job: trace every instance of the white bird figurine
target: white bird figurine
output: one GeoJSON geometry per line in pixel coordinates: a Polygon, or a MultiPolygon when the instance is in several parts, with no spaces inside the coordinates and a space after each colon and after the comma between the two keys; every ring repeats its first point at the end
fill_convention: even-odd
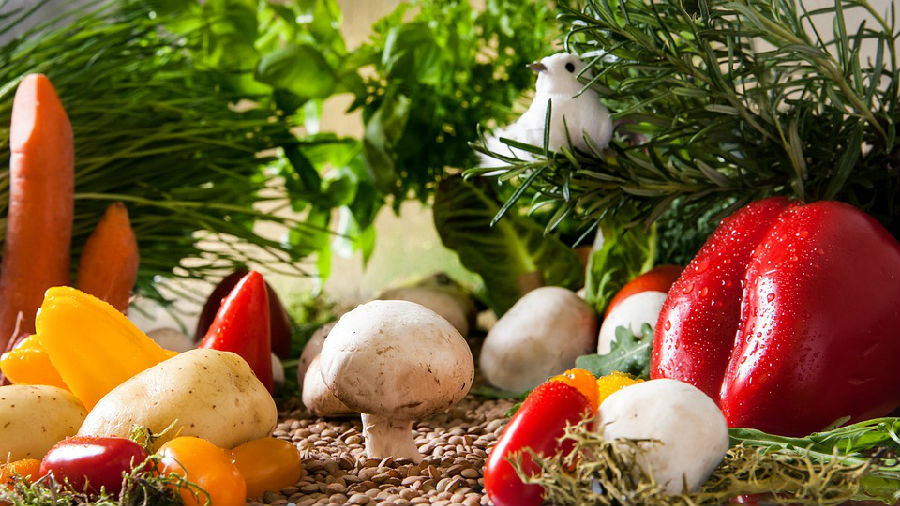
{"type": "MultiPolygon", "coordinates": [[[[529,65],[537,74],[535,95],[529,108],[511,125],[497,130],[485,140],[488,151],[502,155],[525,160],[533,159],[530,153],[510,147],[499,139],[504,138],[541,147],[544,143],[544,129],[549,101],[551,105],[548,145],[549,151],[558,151],[564,146],[588,153],[593,149],[600,150],[607,146],[612,134],[613,127],[608,110],[601,101],[597,92],[590,88],[584,90],[584,84],[578,80],[579,75],[589,80],[594,76],[577,55],[568,53],[556,53],[529,65]],[[591,147],[585,142],[585,137],[589,139],[591,147]]],[[[494,167],[507,165],[505,161],[480,154],[480,166],[485,167],[494,167]]]]}

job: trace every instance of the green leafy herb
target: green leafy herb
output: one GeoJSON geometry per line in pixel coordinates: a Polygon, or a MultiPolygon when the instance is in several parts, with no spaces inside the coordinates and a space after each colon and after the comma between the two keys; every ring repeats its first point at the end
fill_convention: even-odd
{"type": "Polygon", "coordinates": [[[510,119],[513,105],[523,91],[532,87],[534,75],[525,65],[550,53],[550,42],[556,31],[551,9],[546,2],[529,2],[527,8],[515,0],[487,0],[483,9],[476,10],[466,1],[417,0],[403,3],[393,12],[374,25],[372,39],[351,56],[359,67],[371,67],[365,80],[365,93],[357,95],[354,106],[362,109],[365,125],[364,143],[366,160],[375,185],[382,193],[394,196],[395,206],[411,195],[424,201],[430,194],[447,167],[464,168],[475,159],[469,144],[478,138],[478,126],[491,122],[505,123],[510,119]]]}
{"type": "Polygon", "coordinates": [[[436,192],[433,207],[435,225],[445,246],[456,250],[463,265],[484,279],[488,304],[500,316],[517,301],[520,295],[520,283],[525,283],[529,276],[540,276],[545,284],[577,289],[583,280],[582,265],[575,252],[554,237],[544,235],[544,229],[528,218],[509,215],[491,227],[491,220],[499,212],[499,204],[490,196],[487,188],[479,188],[465,182],[459,177],[450,177],[440,183],[436,192]]]}
{"type": "MultiPolygon", "coordinates": [[[[728,430],[732,445],[741,444],[748,447],[754,447],[769,451],[783,450],[788,451],[807,451],[818,458],[827,461],[835,456],[846,457],[850,462],[863,463],[867,457],[867,453],[880,448],[890,448],[894,450],[893,461],[893,473],[900,473],[900,435],[900,418],[892,417],[883,417],[869,420],[850,425],[812,434],[802,438],[773,435],[755,429],[743,428],[733,428],[728,430]]],[[[895,478],[900,479],[900,474],[893,474],[895,478]]]]}
{"type": "Polygon", "coordinates": [[[588,370],[596,377],[606,376],[614,371],[623,372],[642,379],[649,379],[653,337],[653,327],[645,322],[641,327],[640,335],[634,334],[628,326],[620,326],[615,329],[615,339],[610,344],[610,352],[605,354],[598,354],[582,355],[576,359],[576,367],[588,370]]]}

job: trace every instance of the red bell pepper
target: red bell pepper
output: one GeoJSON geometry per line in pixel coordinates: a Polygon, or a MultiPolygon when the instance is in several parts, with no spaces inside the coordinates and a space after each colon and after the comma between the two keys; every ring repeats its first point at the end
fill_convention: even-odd
{"type": "Polygon", "coordinates": [[[522,404],[518,411],[508,423],[496,445],[492,450],[486,463],[484,473],[484,487],[492,503],[498,506],[539,506],[543,501],[543,488],[537,485],[525,485],[519,478],[508,458],[520,458],[523,471],[534,474],[538,472],[537,466],[532,460],[530,454],[520,452],[526,447],[531,448],[537,455],[551,456],[559,452],[566,454],[572,450],[574,443],[570,440],[559,441],[567,425],[575,425],[592,414],[589,400],[575,387],[559,381],[548,381],[535,388],[522,404]]]}
{"type": "Polygon", "coordinates": [[[211,349],[236,353],[245,359],[258,378],[269,391],[273,392],[274,387],[271,360],[269,307],[265,283],[261,274],[255,271],[251,271],[239,280],[229,295],[222,300],[221,305],[199,348],[211,349]]]}
{"type": "MultiPolygon", "coordinates": [[[[271,343],[272,352],[282,358],[289,358],[291,353],[293,325],[287,312],[273,288],[266,282],[269,311],[271,343]]],[[[202,308],[194,336],[194,340],[201,340],[206,334],[215,317],[223,299],[232,291],[236,283],[248,274],[248,270],[240,268],[221,280],[207,299],[202,308]]]]}
{"type": "Polygon", "coordinates": [[[651,377],[675,379],[693,384],[715,399],[732,427],[743,426],[786,435],[804,435],[823,428],[846,415],[853,422],[888,413],[900,403],[900,244],[872,218],[850,205],[825,201],[802,206],[777,197],[750,204],[724,220],[672,287],[655,329],[651,377]]]}

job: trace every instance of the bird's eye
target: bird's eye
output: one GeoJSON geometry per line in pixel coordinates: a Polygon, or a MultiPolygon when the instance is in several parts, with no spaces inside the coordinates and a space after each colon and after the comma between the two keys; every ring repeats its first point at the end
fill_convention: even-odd
{"type": "Polygon", "coordinates": [[[565,64],[565,69],[569,72],[571,73],[574,72],[575,68],[574,64],[570,62],[565,64]]]}

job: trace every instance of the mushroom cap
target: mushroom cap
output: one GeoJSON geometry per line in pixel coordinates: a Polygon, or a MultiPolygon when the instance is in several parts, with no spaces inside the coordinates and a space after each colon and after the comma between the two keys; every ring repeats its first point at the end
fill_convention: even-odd
{"type": "Polygon", "coordinates": [[[486,380],[499,388],[516,392],[525,392],[535,387],[550,377],[574,366],[577,357],[591,352],[595,349],[597,336],[597,322],[592,308],[575,293],[564,288],[547,286],[536,289],[526,294],[494,324],[483,344],[480,356],[480,368],[486,380]]]}
{"type": "Polygon", "coordinates": [[[667,293],[654,291],[646,291],[633,294],[622,300],[609,314],[604,320],[600,328],[597,345],[597,353],[606,354],[610,352],[612,342],[616,340],[615,331],[620,326],[626,326],[636,335],[640,336],[643,323],[647,323],[654,327],[667,297],[667,293]]]}
{"type": "Polygon", "coordinates": [[[378,298],[382,300],[404,300],[416,303],[426,307],[434,311],[451,323],[463,336],[467,336],[469,329],[469,316],[462,307],[457,297],[447,291],[431,288],[414,286],[393,289],[384,292],[378,298]]]}
{"type": "Polygon", "coordinates": [[[323,381],[320,366],[319,355],[316,356],[309,365],[306,373],[302,381],[302,401],[309,411],[320,416],[337,416],[353,414],[356,413],[346,406],[332,394],[323,381]]]}
{"type": "Polygon", "coordinates": [[[723,459],[729,447],[727,424],[723,415],[711,398],[692,385],[669,379],[658,379],[628,386],[612,394],[599,406],[597,427],[601,427],[604,439],[610,441],[618,439],[652,440],[637,457],[638,462],[653,475],[657,483],[671,493],[680,493],[685,483],[689,490],[696,490],[708,477],[723,459]]]}
{"type": "Polygon", "coordinates": [[[448,408],[467,394],[473,382],[474,366],[471,350],[456,328],[432,310],[411,302],[398,300],[376,300],[359,306],[342,316],[325,340],[320,359],[323,380],[335,396],[351,409],[401,420],[411,420],[448,408]]]}
{"type": "Polygon", "coordinates": [[[323,344],[329,333],[334,326],[334,323],[327,323],[318,328],[310,337],[303,349],[302,353],[299,359],[297,368],[298,380],[302,387],[306,375],[311,363],[321,352],[323,344]]]}

